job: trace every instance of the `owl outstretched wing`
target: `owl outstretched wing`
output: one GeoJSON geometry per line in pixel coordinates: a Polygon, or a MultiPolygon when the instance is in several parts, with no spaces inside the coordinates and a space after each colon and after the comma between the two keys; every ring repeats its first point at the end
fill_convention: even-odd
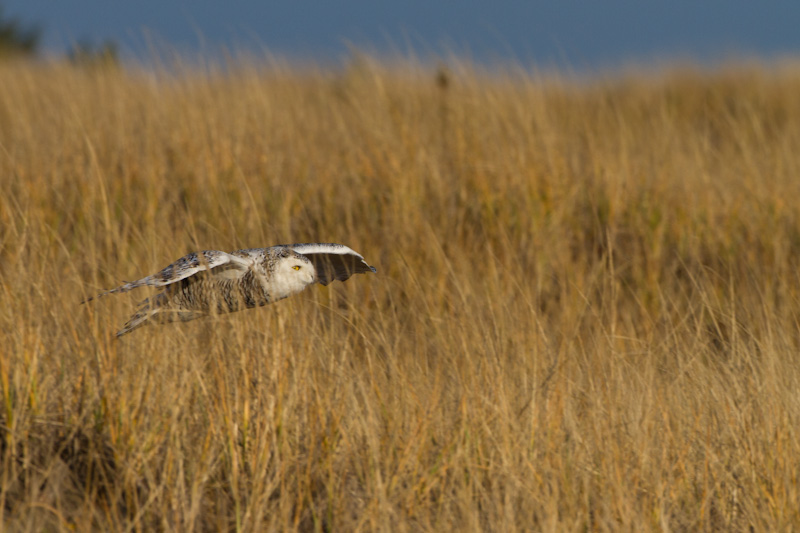
{"type": "Polygon", "coordinates": [[[298,243],[286,246],[308,258],[314,266],[317,274],[317,281],[323,285],[327,285],[334,280],[344,281],[350,278],[353,274],[371,272],[378,272],[375,268],[367,264],[362,256],[347,246],[333,243],[298,243]]]}
{"type": "Polygon", "coordinates": [[[210,271],[212,275],[230,279],[234,279],[242,277],[254,263],[252,258],[240,256],[220,251],[210,250],[199,252],[193,252],[179,259],[155,274],[130,282],[87,299],[82,303],[110,294],[126,292],[142,286],[166,286],[180,281],[205,271],[210,271]]]}

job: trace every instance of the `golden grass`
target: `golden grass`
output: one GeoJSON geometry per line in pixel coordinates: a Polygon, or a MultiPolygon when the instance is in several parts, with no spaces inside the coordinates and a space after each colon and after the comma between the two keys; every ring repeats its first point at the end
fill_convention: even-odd
{"type": "Polygon", "coordinates": [[[581,83],[514,73],[486,76],[462,66],[438,74],[420,66],[386,68],[362,59],[341,73],[242,64],[223,73],[192,71],[145,73],[12,63],[0,64],[0,519],[4,530],[472,531],[786,530],[800,528],[800,337],[800,211],[800,67],[728,69],[709,74],[686,70],[581,83]],[[148,290],[80,305],[84,297],[161,268],[186,252],[302,242],[341,242],[361,252],[379,273],[314,289],[265,308],[196,322],[143,328],[115,341],[113,334],[148,290]]]}

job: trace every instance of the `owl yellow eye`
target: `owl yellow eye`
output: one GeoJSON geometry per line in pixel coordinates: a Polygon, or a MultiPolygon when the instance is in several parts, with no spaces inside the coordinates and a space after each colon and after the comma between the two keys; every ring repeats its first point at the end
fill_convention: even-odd
{"type": "Polygon", "coordinates": [[[297,265],[293,266],[292,268],[295,270],[300,270],[301,266],[297,265]]]}

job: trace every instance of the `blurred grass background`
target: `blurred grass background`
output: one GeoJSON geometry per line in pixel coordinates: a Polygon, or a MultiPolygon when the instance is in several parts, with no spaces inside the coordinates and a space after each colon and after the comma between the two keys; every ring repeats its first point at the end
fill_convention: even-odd
{"type": "Polygon", "coordinates": [[[7,531],[215,531],[613,531],[786,530],[800,527],[800,362],[798,348],[800,219],[800,68],[736,66],[709,72],[684,68],[583,81],[511,70],[486,74],[464,63],[435,69],[412,63],[389,65],[357,56],[347,68],[337,72],[244,61],[223,68],[175,67],[152,71],[17,61],[0,62],[0,522],[7,531]],[[358,250],[379,273],[317,288],[265,308],[189,323],[144,328],[115,341],[113,335],[147,291],[79,304],[99,291],[154,272],[189,251],[266,246],[293,242],[339,242],[358,250]]]}

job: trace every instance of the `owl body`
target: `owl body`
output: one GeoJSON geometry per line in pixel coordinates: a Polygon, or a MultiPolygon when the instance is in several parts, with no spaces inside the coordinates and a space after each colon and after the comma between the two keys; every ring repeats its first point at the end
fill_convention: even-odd
{"type": "Polygon", "coordinates": [[[120,336],[150,322],[162,323],[191,320],[211,314],[222,314],[265,305],[288,297],[315,283],[326,285],[335,279],[344,281],[355,273],[376,272],[375,268],[368,265],[360,254],[345,246],[331,243],[321,244],[305,244],[281,245],[271,247],[238,250],[230,253],[212,250],[191,253],[179,259],[155,274],[121,286],[100,295],[129,291],[144,285],[165,287],[162,292],[141,302],[137,311],[116,335],[120,336]]]}

